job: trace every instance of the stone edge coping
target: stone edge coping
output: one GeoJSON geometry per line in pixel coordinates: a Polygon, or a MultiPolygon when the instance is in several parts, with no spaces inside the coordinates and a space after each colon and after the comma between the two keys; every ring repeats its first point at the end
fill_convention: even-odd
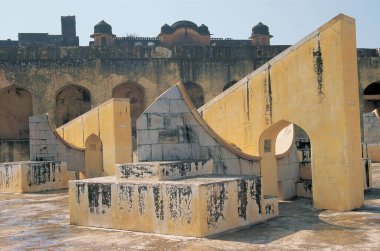
{"type": "Polygon", "coordinates": [[[3,165],[10,165],[27,164],[33,164],[50,163],[64,163],[66,162],[58,161],[35,161],[29,160],[31,161],[26,160],[28,161],[24,161],[8,162],[0,162],[0,168],[3,165]]]}
{"type": "Polygon", "coordinates": [[[208,160],[187,160],[169,161],[148,161],[125,163],[116,164],[116,166],[133,165],[143,165],[156,166],[156,165],[160,166],[173,164],[190,163],[197,163],[201,162],[207,164],[211,159],[208,160]]]}
{"type": "Polygon", "coordinates": [[[160,181],[156,180],[152,181],[142,180],[118,180],[113,176],[108,176],[96,178],[79,180],[70,180],[69,182],[74,184],[79,183],[77,184],[84,183],[100,183],[107,184],[114,183],[123,184],[121,183],[141,185],[146,184],[154,184],[158,185],[162,184],[185,185],[204,185],[221,183],[239,180],[254,179],[258,179],[262,176],[250,175],[198,175],[200,176],[186,177],[180,179],[160,181]]]}

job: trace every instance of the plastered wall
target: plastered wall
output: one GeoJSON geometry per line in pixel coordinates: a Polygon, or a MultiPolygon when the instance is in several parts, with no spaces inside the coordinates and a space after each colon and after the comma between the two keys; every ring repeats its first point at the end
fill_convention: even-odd
{"type": "Polygon", "coordinates": [[[263,188],[265,193],[277,195],[277,165],[273,148],[275,139],[280,130],[290,123],[294,123],[304,129],[313,143],[312,151],[313,181],[313,198],[315,207],[342,210],[349,210],[363,206],[363,173],[361,169],[360,121],[355,33],[355,20],[341,14],[336,17],[243,79],[236,85],[215,98],[200,109],[206,122],[220,135],[246,152],[261,157],[261,173],[263,177],[263,188]]]}
{"type": "MultiPolygon", "coordinates": [[[[101,140],[102,145],[103,175],[114,175],[115,164],[132,162],[131,124],[129,99],[110,99],[110,100],[96,107],[66,124],[56,129],[56,131],[64,140],[77,147],[86,148],[86,141],[90,136],[94,135],[101,140]]],[[[92,157],[86,159],[85,167],[91,168],[98,165],[98,158],[92,157]]],[[[95,147],[90,144],[87,148],[95,147]]]]}

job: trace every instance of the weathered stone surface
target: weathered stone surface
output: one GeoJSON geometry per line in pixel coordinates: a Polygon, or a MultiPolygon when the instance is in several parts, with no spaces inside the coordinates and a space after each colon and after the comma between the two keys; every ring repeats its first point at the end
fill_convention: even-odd
{"type": "Polygon", "coordinates": [[[148,162],[129,163],[123,164],[117,164],[115,168],[116,170],[116,180],[173,180],[182,178],[187,177],[192,177],[196,176],[212,174],[213,172],[213,160],[203,161],[193,161],[182,161],[148,162]]]}
{"type": "Polygon", "coordinates": [[[259,164],[255,165],[251,165],[247,159],[240,157],[228,150],[228,146],[223,145],[215,139],[216,135],[211,135],[209,131],[197,120],[182,96],[171,94],[180,92],[179,86],[173,86],[161,95],[138,119],[137,124],[145,128],[145,121],[147,117],[147,130],[138,127],[137,130],[139,161],[157,161],[180,160],[209,159],[213,159],[215,166],[215,170],[220,173],[235,174],[242,174],[243,170],[246,175],[259,174],[259,164]],[[157,115],[157,111],[161,109],[166,103],[170,103],[170,110],[159,117],[165,117],[165,128],[159,129],[155,126],[151,128],[149,125],[149,118],[157,115]],[[141,147],[139,147],[145,144],[151,144],[151,154],[141,147]],[[156,135],[158,129],[158,143],[155,138],[148,135],[156,135]]]}
{"type": "Polygon", "coordinates": [[[67,167],[69,171],[84,171],[84,149],[79,150],[79,148],[71,147],[54,133],[55,128],[51,128],[48,119],[48,114],[43,114],[45,115],[32,116],[29,121],[31,134],[30,135],[30,160],[35,161],[63,161],[67,163],[67,167]]]}
{"type": "Polygon", "coordinates": [[[43,161],[26,161],[22,162],[0,163],[0,192],[13,193],[35,192],[58,189],[64,188],[68,187],[69,174],[67,170],[67,166],[65,162],[43,161]]]}
{"type": "Polygon", "coordinates": [[[71,181],[69,186],[70,214],[70,223],[73,224],[148,232],[189,236],[203,237],[259,222],[278,216],[278,204],[276,198],[265,198],[261,193],[261,178],[252,176],[235,176],[214,177],[203,176],[195,178],[184,179],[173,181],[157,181],[153,182],[145,181],[117,181],[111,177],[107,177],[75,181],[71,181]]]}

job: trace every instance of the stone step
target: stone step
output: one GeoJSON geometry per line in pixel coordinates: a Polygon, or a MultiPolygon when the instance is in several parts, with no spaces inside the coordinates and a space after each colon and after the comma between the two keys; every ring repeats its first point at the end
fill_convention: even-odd
{"type": "Polygon", "coordinates": [[[115,166],[115,170],[116,180],[171,180],[202,175],[211,174],[213,173],[213,160],[212,159],[205,161],[196,160],[182,161],[174,161],[152,162],[140,162],[134,163],[118,164],[115,166]]]}
{"type": "Polygon", "coordinates": [[[19,161],[21,162],[0,163],[0,192],[5,193],[13,193],[36,192],[58,189],[67,188],[70,174],[67,170],[67,166],[66,162],[52,161],[19,161]]]}

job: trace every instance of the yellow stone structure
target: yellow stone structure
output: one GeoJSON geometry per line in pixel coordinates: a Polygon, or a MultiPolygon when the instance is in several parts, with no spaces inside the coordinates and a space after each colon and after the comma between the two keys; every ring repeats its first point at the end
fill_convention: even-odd
{"type": "Polygon", "coordinates": [[[16,193],[37,192],[58,189],[67,188],[69,179],[72,178],[72,173],[67,171],[67,166],[65,162],[43,161],[21,161],[23,162],[0,163],[0,193],[16,193]]]}
{"type": "Polygon", "coordinates": [[[199,115],[182,85],[178,84],[163,93],[137,120],[137,144],[139,162],[115,165],[115,176],[69,181],[70,223],[78,225],[122,229],[137,231],[200,237],[208,236],[267,220],[278,215],[278,198],[262,194],[262,180],[259,174],[259,160],[240,151],[237,147],[230,145],[213,132],[199,115]]]}
{"type": "Polygon", "coordinates": [[[114,98],[92,109],[86,113],[78,117],[56,129],[56,132],[68,143],[77,147],[85,149],[85,171],[81,173],[81,178],[90,178],[104,176],[115,175],[114,170],[115,164],[132,162],[131,124],[129,99],[114,98]]]}
{"type": "Polygon", "coordinates": [[[311,162],[312,170],[314,207],[319,208],[339,210],[350,210],[361,207],[364,201],[363,188],[363,172],[361,166],[361,143],[358,80],[356,54],[355,19],[340,14],[308,36],[241,80],[235,85],[218,96],[199,109],[205,120],[222,138],[234,144],[247,153],[261,157],[261,171],[264,194],[277,196],[277,165],[274,147],[276,137],[283,128],[291,123],[298,125],[309,135],[312,146],[311,162]]]}

